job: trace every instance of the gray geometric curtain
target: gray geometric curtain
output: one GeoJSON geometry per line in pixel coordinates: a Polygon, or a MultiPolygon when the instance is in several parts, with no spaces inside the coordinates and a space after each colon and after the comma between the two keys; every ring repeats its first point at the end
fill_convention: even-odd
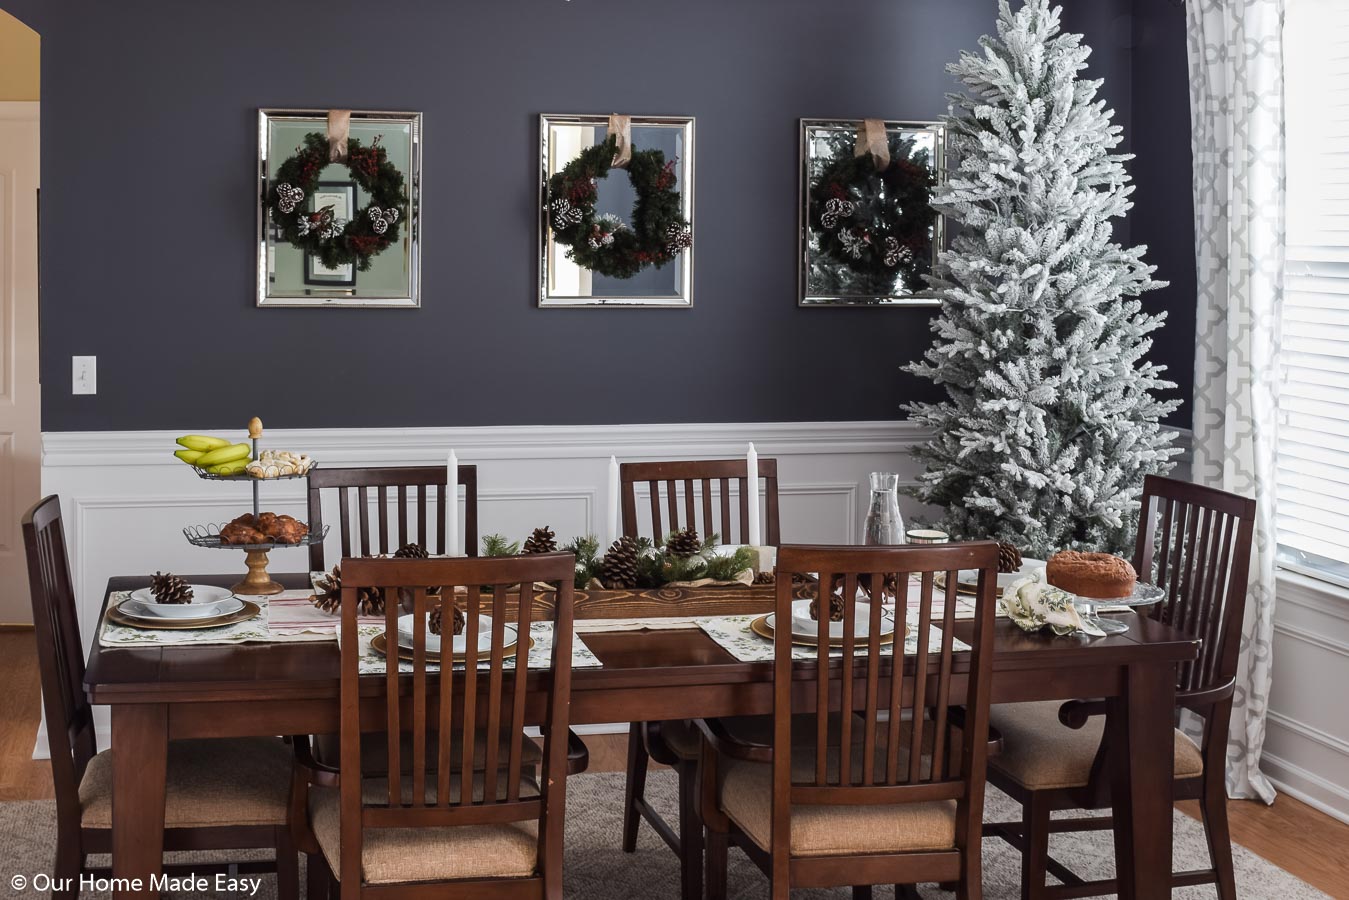
{"type": "Polygon", "coordinates": [[[1285,173],[1282,40],[1284,0],[1187,0],[1198,279],[1198,309],[1194,407],[1195,481],[1257,499],[1255,546],[1228,750],[1227,786],[1230,796],[1273,801],[1276,791],[1259,769],[1271,675],[1275,574],[1275,488],[1280,329],[1284,244],[1285,173]]]}

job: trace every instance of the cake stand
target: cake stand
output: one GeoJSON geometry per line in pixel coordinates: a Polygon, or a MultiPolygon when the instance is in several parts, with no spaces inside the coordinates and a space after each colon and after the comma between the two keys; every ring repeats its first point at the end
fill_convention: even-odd
{"type": "Polygon", "coordinates": [[[1075,601],[1087,622],[1097,627],[1106,634],[1117,634],[1129,631],[1128,623],[1112,618],[1100,618],[1099,611],[1103,608],[1123,606],[1135,608],[1153,605],[1163,599],[1165,592],[1161,587],[1137,581],[1131,594],[1122,598],[1092,598],[1074,594],[1075,601]]]}
{"type": "MultiPolygon", "coordinates": [[[[189,543],[204,548],[245,551],[245,562],[248,572],[244,579],[230,588],[236,594],[247,596],[275,595],[286,589],[270,577],[267,570],[270,551],[277,548],[305,547],[313,543],[321,543],[327,532],[327,525],[316,532],[311,530],[297,543],[285,543],[274,541],[248,545],[223,542],[220,533],[222,525],[211,524],[203,526],[188,526],[182,530],[189,543]]],[[[305,478],[316,464],[312,464],[302,473],[278,475],[262,478],[254,477],[245,471],[230,475],[217,475],[198,469],[197,474],[206,481],[252,481],[252,507],[255,520],[260,516],[260,482],[305,478]]],[[[248,430],[252,445],[251,461],[259,458],[259,444],[262,434],[262,422],[255,416],[249,423],[248,430]]]]}

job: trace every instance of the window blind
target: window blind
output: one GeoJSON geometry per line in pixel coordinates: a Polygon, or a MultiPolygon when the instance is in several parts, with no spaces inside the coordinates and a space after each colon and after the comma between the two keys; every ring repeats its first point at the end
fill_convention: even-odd
{"type": "Polygon", "coordinates": [[[1284,37],[1288,176],[1285,293],[1281,325],[1283,340],[1277,487],[1279,555],[1285,564],[1349,584],[1349,7],[1340,0],[1289,0],[1284,37]]]}

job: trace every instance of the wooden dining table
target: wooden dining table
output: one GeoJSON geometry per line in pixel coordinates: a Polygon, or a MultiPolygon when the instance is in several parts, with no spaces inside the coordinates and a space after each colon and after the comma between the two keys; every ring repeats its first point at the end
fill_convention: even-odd
{"type": "MultiPolygon", "coordinates": [[[[263,642],[222,645],[103,647],[94,639],[85,684],[92,703],[111,707],[114,781],[112,868],[120,897],[147,896],[150,876],[161,872],[168,741],[177,739],[337,733],[339,729],[339,650],[335,641],[263,642]],[[144,890],[125,889],[137,880],[144,890]]],[[[1197,656],[1198,642],[1154,619],[1127,613],[1128,632],[1097,638],[1026,634],[1004,617],[995,622],[993,703],[1104,698],[1110,707],[1108,738],[1112,742],[1115,849],[1121,897],[1153,900],[1171,896],[1173,735],[1177,665],[1197,656]]],[[[572,671],[571,721],[573,725],[771,714],[773,706],[773,663],[739,661],[697,627],[581,633],[580,637],[602,664],[572,671]]],[[[771,590],[745,589],[742,600],[724,598],[701,609],[665,603],[625,605],[620,615],[655,617],[759,613],[771,610],[771,590]]],[[[615,607],[577,596],[576,620],[615,617],[615,607]]],[[[116,577],[109,581],[103,607],[114,593],[147,586],[147,577],[116,577]]],[[[237,576],[189,576],[190,583],[229,585],[237,576]]],[[[277,577],[289,589],[308,585],[307,573],[277,577]]],[[[972,639],[972,622],[956,621],[956,637],[972,639]]],[[[958,674],[951,687],[957,703],[965,695],[965,679],[958,674]]],[[[370,702],[378,703],[383,680],[371,678],[370,702]]],[[[542,720],[542,705],[530,703],[529,721],[542,720]]],[[[803,681],[815,671],[812,662],[800,665],[803,681]]]]}

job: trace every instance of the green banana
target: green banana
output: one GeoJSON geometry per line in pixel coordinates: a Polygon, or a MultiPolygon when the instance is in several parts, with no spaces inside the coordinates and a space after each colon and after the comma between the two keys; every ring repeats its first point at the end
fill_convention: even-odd
{"type": "Polygon", "coordinates": [[[203,455],[205,451],[186,449],[181,449],[174,452],[175,457],[188,464],[193,464],[203,455]]]}
{"type": "Polygon", "coordinates": [[[191,434],[180,437],[176,441],[179,445],[190,450],[205,452],[223,448],[230,446],[230,441],[221,438],[204,435],[191,434]]]}
{"type": "Polygon", "coordinates": [[[251,455],[251,446],[246,443],[239,443],[207,451],[195,461],[195,465],[204,468],[220,464],[242,460],[247,461],[251,455]]]}
{"type": "Polygon", "coordinates": [[[212,474],[219,475],[231,475],[236,474],[245,470],[247,466],[247,460],[238,460],[236,461],[223,463],[206,467],[206,471],[212,474]]]}

